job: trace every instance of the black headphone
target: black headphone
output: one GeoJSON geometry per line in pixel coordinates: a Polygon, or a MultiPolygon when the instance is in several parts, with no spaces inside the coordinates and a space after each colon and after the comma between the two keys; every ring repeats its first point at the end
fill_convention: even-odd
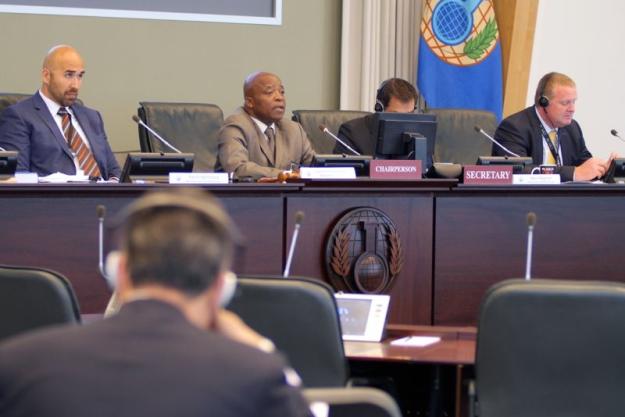
{"type": "Polygon", "coordinates": [[[539,89],[540,93],[538,100],[538,105],[544,108],[548,107],[550,102],[548,97],[546,97],[545,92],[547,86],[552,78],[554,73],[549,73],[543,77],[542,82],[539,89]]]}
{"type": "Polygon", "coordinates": [[[374,108],[375,112],[384,112],[385,108],[386,107],[384,103],[388,101],[387,99],[384,89],[389,80],[387,79],[382,82],[377,90],[376,95],[376,102],[374,108]]]}

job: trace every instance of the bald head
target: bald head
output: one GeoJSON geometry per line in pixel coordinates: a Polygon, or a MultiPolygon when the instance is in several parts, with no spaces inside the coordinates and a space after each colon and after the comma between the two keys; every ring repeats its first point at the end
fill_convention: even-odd
{"type": "Polygon", "coordinates": [[[247,113],[268,125],[281,120],[284,115],[286,103],[284,87],[280,79],[277,75],[266,72],[258,72],[250,74],[245,80],[243,88],[244,92],[244,108],[247,113]]]}
{"type": "Polygon", "coordinates": [[[72,47],[68,45],[58,45],[49,50],[44,59],[42,67],[42,86],[41,90],[44,95],[62,106],[70,106],[76,101],[84,73],[84,63],[79,53],[72,47]]]}

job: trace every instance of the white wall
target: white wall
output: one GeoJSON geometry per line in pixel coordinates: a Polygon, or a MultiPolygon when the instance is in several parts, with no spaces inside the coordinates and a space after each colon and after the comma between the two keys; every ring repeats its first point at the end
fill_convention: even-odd
{"type": "Polygon", "coordinates": [[[625,18],[625,3],[621,0],[597,0],[590,2],[582,2],[567,0],[542,0],[539,4],[527,99],[528,106],[532,103],[536,86],[541,76],[548,72],[557,71],[569,75],[576,81],[578,97],[575,119],[580,123],[589,149],[595,156],[606,158],[610,151],[615,151],[625,158],[625,144],[610,135],[610,129],[616,129],[625,139],[625,26],[623,22],[625,18]]]}

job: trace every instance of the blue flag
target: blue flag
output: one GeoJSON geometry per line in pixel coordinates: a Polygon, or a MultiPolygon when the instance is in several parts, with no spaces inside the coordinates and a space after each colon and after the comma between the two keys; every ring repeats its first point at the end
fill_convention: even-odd
{"type": "Polygon", "coordinates": [[[501,121],[502,113],[502,69],[501,48],[492,0],[426,0],[421,25],[417,84],[422,95],[430,108],[466,108],[492,111],[501,121]]]}

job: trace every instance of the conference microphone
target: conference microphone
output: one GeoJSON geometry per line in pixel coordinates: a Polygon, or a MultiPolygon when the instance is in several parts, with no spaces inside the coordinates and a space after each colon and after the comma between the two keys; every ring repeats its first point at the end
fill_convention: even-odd
{"type": "Polygon", "coordinates": [[[357,156],[361,156],[361,154],[355,150],[337,136],[332,133],[325,125],[321,124],[320,126],[319,124],[319,129],[324,133],[329,136],[337,142],[338,142],[344,146],[355,155],[357,156]]]}
{"type": "Polygon", "coordinates": [[[531,271],[532,257],[533,235],[533,230],[536,223],[537,217],[534,212],[530,212],[527,214],[528,234],[527,242],[526,263],[526,267],[525,280],[531,280],[531,271]]]}
{"type": "Polygon", "coordinates": [[[618,134],[617,130],[613,129],[610,132],[611,134],[622,141],[624,141],[625,143],[625,139],[624,139],[618,134]]]}
{"type": "Polygon", "coordinates": [[[177,153],[182,153],[180,150],[172,145],[154,130],[150,127],[137,116],[133,114],[132,119],[132,120],[146,129],[153,135],[162,143],[177,153]]]}
{"type": "Polygon", "coordinates": [[[493,143],[502,149],[508,154],[515,157],[519,157],[521,156],[511,151],[496,140],[483,130],[479,125],[475,125],[474,127],[475,131],[481,134],[491,141],[493,143]]]}
{"type": "Polygon", "coordinates": [[[104,255],[103,257],[104,250],[103,246],[104,232],[104,220],[106,212],[106,207],[103,205],[96,205],[96,212],[98,219],[98,268],[100,273],[107,282],[108,283],[110,281],[106,273],[104,266],[104,255]]]}
{"type": "Polygon", "coordinates": [[[288,254],[286,263],[283,275],[284,278],[288,278],[296,244],[301,224],[304,218],[304,213],[301,211],[297,211],[295,214],[295,224],[292,236],[288,254]]]}

